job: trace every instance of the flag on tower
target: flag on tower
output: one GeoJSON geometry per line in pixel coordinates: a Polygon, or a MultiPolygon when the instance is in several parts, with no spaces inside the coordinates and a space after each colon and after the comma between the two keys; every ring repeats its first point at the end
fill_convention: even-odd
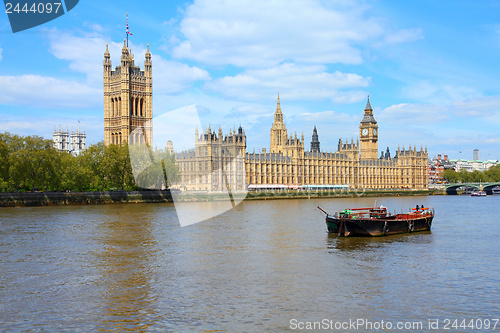
{"type": "Polygon", "coordinates": [[[126,24],[126,31],[127,35],[131,35],[133,34],[129,32],[128,17],[128,13],[125,15],[127,15],[126,24]]]}

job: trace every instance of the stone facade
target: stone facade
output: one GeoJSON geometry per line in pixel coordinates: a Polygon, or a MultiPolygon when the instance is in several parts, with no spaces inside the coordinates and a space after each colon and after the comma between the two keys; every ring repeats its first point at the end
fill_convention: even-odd
{"type": "Polygon", "coordinates": [[[103,68],[104,86],[104,144],[122,144],[129,141],[129,135],[138,126],[143,127],[141,136],[139,132],[131,139],[132,143],[146,143],[152,145],[152,69],[151,54],[149,50],[149,44],[145,55],[144,70],[134,64],[134,58],[124,41],[121,58],[121,65],[112,70],[110,56],[107,44],[104,56],[103,68]]]}
{"type": "Polygon", "coordinates": [[[85,131],[79,131],[81,130],[74,131],[72,130],[70,134],[68,129],[64,130],[60,126],[58,131],[54,127],[53,138],[53,145],[56,149],[73,153],[74,155],[78,155],[82,151],[86,149],[86,135],[85,131]]]}
{"type": "Polygon", "coordinates": [[[59,131],[54,128],[53,137],[53,145],[55,149],[62,151],[70,151],[70,137],[68,128],[65,130],[59,126],[59,131]]]}
{"type": "Polygon", "coordinates": [[[194,191],[199,190],[213,192],[230,191],[234,192],[246,190],[245,175],[245,166],[246,136],[244,131],[241,126],[236,130],[230,131],[228,135],[224,136],[221,128],[219,127],[218,133],[212,131],[210,125],[203,134],[199,135],[197,128],[195,134],[195,148],[190,150],[181,152],[176,154],[176,162],[179,167],[181,179],[178,185],[173,187],[183,190],[194,191]]]}
{"type": "Polygon", "coordinates": [[[315,185],[342,185],[354,189],[427,189],[427,150],[421,147],[418,151],[415,146],[408,149],[398,147],[395,155],[392,159],[388,150],[378,158],[378,126],[368,99],[359,128],[361,140],[339,141],[336,152],[321,152],[317,129],[314,127],[310,151],[305,151],[304,146],[305,142],[303,133],[300,138],[296,134],[288,136],[278,95],[277,107],[270,133],[270,149],[268,153],[264,147],[259,153],[246,153],[246,137],[242,128],[224,137],[220,128],[218,136],[208,128],[204,135],[196,136],[195,150],[177,154],[177,162],[180,168],[182,186],[190,190],[225,191],[225,184],[231,184],[231,191],[242,186],[239,176],[240,161],[237,167],[225,171],[220,168],[237,156],[244,156],[244,174],[247,186],[255,186],[259,188],[280,188],[284,185],[290,188],[315,185]],[[228,179],[222,178],[226,174],[230,175],[228,179]]]}

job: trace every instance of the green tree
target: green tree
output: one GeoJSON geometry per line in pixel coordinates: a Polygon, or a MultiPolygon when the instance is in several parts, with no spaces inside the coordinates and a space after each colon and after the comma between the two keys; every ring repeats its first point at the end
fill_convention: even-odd
{"type": "Polygon", "coordinates": [[[105,187],[105,171],[102,167],[105,154],[105,147],[102,141],[98,143],[90,146],[79,155],[77,163],[80,169],[79,178],[75,181],[77,188],[84,190],[95,191],[102,191],[105,187]]]}
{"type": "Polygon", "coordinates": [[[500,165],[496,165],[489,168],[489,170],[485,171],[486,176],[487,176],[489,181],[494,182],[499,182],[500,180],[500,165]]]}
{"type": "Polygon", "coordinates": [[[102,168],[105,174],[105,183],[107,189],[113,189],[113,188],[125,190],[129,190],[134,188],[134,180],[130,160],[128,145],[116,145],[112,144],[105,147],[104,156],[102,163],[102,168]]]}
{"type": "Polygon", "coordinates": [[[162,159],[163,163],[163,167],[165,171],[165,175],[167,182],[167,188],[174,184],[180,180],[179,171],[178,165],[175,162],[175,155],[170,153],[171,152],[165,151],[167,152],[161,152],[160,155],[161,160],[162,159]]]}
{"type": "Polygon", "coordinates": [[[9,164],[10,166],[9,159],[10,154],[9,149],[8,142],[10,138],[10,133],[0,133],[0,191],[6,191],[9,187],[9,164]]]}
{"type": "Polygon", "coordinates": [[[129,147],[130,151],[131,161],[133,168],[135,180],[137,185],[142,188],[157,189],[167,188],[179,180],[179,172],[178,167],[175,163],[175,156],[167,151],[159,150],[153,151],[145,145],[139,144],[137,145],[132,145],[129,147]]]}
{"type": "Polygon", "coordinates": [[[16,138],[13,142],[12,150],[9,156],[9,178],[14,187],[33,191],[36,189],[44,190],[50,188],[54,181],[56,174],[55,169],[57,166],[58,152],[52,146],[52,141],[41,138],[43,137],[33,136],[22,137],[22,142],[16,138]]]}
{"type": "Polygon", "coordinates": [[[459,176],[457,172],[455,170],[451,169],[445,169],[443,173],[443,177],[445,178],[447,182],[452,183],[457,183],[459,180],[459,176]]]}

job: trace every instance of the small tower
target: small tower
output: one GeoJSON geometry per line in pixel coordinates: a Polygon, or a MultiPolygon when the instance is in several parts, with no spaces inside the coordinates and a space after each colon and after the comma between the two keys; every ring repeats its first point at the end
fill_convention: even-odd
{"type": "Polygon", "coordinates": [[[378,152],[378,126],[376,121],[373,115],[373,110],[370,104],[369,97],[364,111],[364,116],[360,123],[360,128],[359,126],[360,134],[360,159],[365,160],[376,160],[378,152]]]}
{"type": "Polygon", "coordinates": [[[280,103],[279,93],[278,92],[277,107],[274,116],[274,121],[271,128],[270,133],[270,153],[283,153],[283,147],[287,141],[287,132],[286,127],[283,120],[283,114],[281,110],[280,103]]]}
{"type": "Polygon", "coordinates": [[[320,151],[320,143],[318,137],[316,126],[314,126],[312,137],[311,146],[311,152],[315,153],[313,152],[319,153],[320,151]]]}

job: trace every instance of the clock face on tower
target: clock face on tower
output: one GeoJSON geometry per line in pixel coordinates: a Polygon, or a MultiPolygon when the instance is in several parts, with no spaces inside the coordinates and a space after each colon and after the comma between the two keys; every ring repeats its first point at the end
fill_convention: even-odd
{"type": "Polygon", "coordinates": [[[377,129],[373,129],[373,135],[375,135],[376,137],[377,133],[377,129]]]}
{"type": "Polygon", "coordinates": [[[368,129],[364,128],[362,131],[362,135],[364,136],[368,135],[368,129]]]}

